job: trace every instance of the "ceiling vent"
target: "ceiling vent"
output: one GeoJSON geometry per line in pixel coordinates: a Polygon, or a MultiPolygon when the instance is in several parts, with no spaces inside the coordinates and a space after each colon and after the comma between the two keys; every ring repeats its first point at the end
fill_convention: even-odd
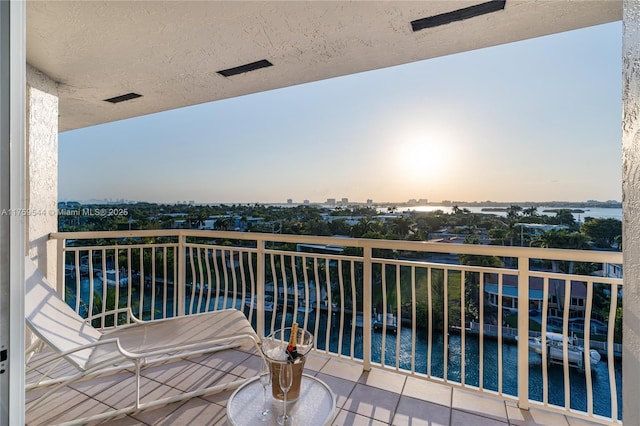
{"type": "Polygon", "coordinates": [[[229,77],[231,76],[248,72],[267,67],[273,66],[273,64],[267,60],[263,59],[263,60],[258,61],[236,67],[223,70],[216,72],[225,77],[229,77]]]}
{"type": "Polygon", "coordinates": [[[142,95],[135,93],[131,92],[133,93],[130,93],[103,100],[114,104],[142,97],[142,95]]]}
{"type": "Polygon", "coordinates": [[[493,0],[491,1],[445,13],[412,21],[411,25],[414,32],[424,29],[448,24],[454,22],[469,19],[478,16],[502,10],[505,8],[506,0],[493,0]]]}

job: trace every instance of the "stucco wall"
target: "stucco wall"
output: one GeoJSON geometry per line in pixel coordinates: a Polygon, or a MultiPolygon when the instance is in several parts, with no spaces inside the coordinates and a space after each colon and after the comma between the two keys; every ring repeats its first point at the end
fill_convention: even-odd
{"type": "Polygon", "coordinates": [[[27,224],[27,240],[30,257],[36,260],[38,266],[47,276],[51,283],[55,285],[56,251],[55,242],[48,242],[49,233],[57,231],[58,166],[58,84],[47,76],[31,66],[27,65],[27,95],[26,99],[27,129],[27,184],[26,193],[28,214],[26,218],[27,224]]]}
{"type": "Polygon", "coordinates": [[[640,393],[640,119],[640,3],[635,0],[624,0],[623,27],[623,116],[622,123],[623,185],[623,260],[624,264],[623,329],[623,423],[627,425],[640,425],[640,405],[637,400],[640,393]]]}

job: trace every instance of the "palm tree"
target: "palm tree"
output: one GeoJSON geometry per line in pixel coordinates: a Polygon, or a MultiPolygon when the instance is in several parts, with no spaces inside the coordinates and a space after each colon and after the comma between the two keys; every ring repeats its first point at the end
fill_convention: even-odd
{"type": "Polygon", "coordinates": [[[391,230],[396,234],[399,239],[405,239],[409,234],[412,230],[414,226],[414,223],[412,219],[404,217],[398,217],[391,220],[391,230]]]}
{"type": "Polygon", "coordinates": [[[520,216],[520,214],[523,210],[521,206],[515,205],[510,205],[508,209],[507,210],[507,218],[512,219],[514,219],[520,216]]]}
{"type": "Polygon", "coordinates": [[[217,229],[225,231],[230,229],[233,223],[233,221],[231,217],[227,216],[222,216],[224,217],[218,217],[215,222],[215,226],[217,229]]]}
{"type": "MultiPolygon", "coordinates": [[[[570,232],[565,229],[552,229],[534,237],[530,244],[531,247],[551,248],[570,249],[578,249],[582,250],[590,248],[589,239],[586,235],[580,232],[570,232]]],[[[560,261],[552,260],[552,272],[561,272],[560,261]]],[[[569,264],[568,273],[573,273],[574,266],[574,262],[570,260],[569,264]]]]}
{"type": "Polygon", "coordinates": [[[618,251],[622,251],[622,235],[617,235],[614,239],[614,244],[618,251]]]}

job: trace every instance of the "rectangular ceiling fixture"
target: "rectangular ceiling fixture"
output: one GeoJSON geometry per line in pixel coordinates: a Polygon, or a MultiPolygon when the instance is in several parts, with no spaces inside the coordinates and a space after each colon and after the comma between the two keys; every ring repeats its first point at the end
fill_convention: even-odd
{"type": "Polygon", "coordinates": [[[135,93],[131,92],[126,94],[107,99],[103,100],[114,104],[126,101],[137,98],[142,97],[142,95],[135,93]]]}
{"type": "Polygon", "coordinates": [[[235,75],[244,73],[262,68],[273,66],[273,64],[264,58],[263,60],[258,61],[250,63],[236,67],[223,70],[216,72],[225,77],[229,77],[235,75]]]}
{"type": "Polygon", "coordinates": [[[448,24],[453,22],[460,21],[505,9],[506,0],[493,0],[488,2],[483,3],[445,13],[412,21],[411,25],[414,32],[424,29],[448,24]]]}

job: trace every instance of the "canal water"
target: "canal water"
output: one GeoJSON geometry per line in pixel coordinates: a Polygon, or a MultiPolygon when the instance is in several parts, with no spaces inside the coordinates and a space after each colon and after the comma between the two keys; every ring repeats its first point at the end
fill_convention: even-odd
{"type": "MultiPolygon", "coordinates": [[[[415,357],[412,357],[412,331],[409,327],[401,328],[399,335],[388,332],[385,337],[384,352],[384,364],[395,368],[396,356],[396,339],[400,338],[399,368],[411,371],[413,359],[415,371],[419,373],[428,374],[428,338],[426,330],[416,330],[415,357]]],[[[594,413],[607,417],[611,416],[611,397],[608,365],[604,356],[599,363],[591,368],[591,373],[594,413]]],[[[485,337],[483,344],[483,361],[482,388],[498,392],[499,369],[498,358],[498,340],[485,337]]],[[[517,396],[518,378],[517,371],[518,365],[517,344],[504,342],[502,346],[502,393],[517,396]]],[[[478,387],[480,378],[479,336],[467,333],[465,337],[465,384],[478,387]]],[[[587,412],[587,390],[586,373],[570,367],[569,372],[570,408],[587,412]]],[[[448,344],[446,363],[448,381],[461,382],[462,358],[461,343],[463,338],[458,334],[447,335],[448,344]]],[[[564,407],[565,402],[564,379],[564,367],[560,365],[548,365],[548,403],[564,407]]],[[[529,356],[529,399],[542,401],[543,395],[542,356],[530,351],[529,356]]],[[[444,336],[442,332],[434,331],[431,358],[430,375],[443,379],[445,361],[444,336]]],[[[329,342],[324,338],[326,329],[323,325],[323,314],[320,321],[319,331],[320,341],[316,342],[317,349],[325,349],[328,343],[331,352],[338,352],[338,339],[339,323],[332,327],[329,342]]],[[[381,331],[372,331],[371,357],[373,362],[382,363],[383,348],[381,331]]],[[[618,360],[614,363],[616,396],[619,415],[621,420],[622,394],[622,363],[618,360]]],[[[350,352],[351,338],[351,324],[345,324],[343,335],[342,353],[348,356],[350,352]]],[[[362,328],[356,328],[354,350],[356,358],[362,358],[362,328]]],[[[311,320],[308,328],[311,332],[315,324],[311,320]]],[[[302,322],[303,318],[299,315],[298,321],[302,322]]]]}
{"type": "MultiPolygon", "coordinates": [[[[378,331],[372,331],[371,357],[373,362],[380,363],[395,368],[396,358],[396,339],[400,338],[399,368],[411,371],[413,362],[415,372],[443,378],[446,360],[447,380],[461,382],[462,361],[461,336],[454,334],[448,335],[447,355],[445,361],[444,338],[443,332],[434,331],[433,336],[430,371],[428,371],[428,338],[426,330],[417,329],[415,348],[412,348],[412,333],[410,327],[403,326],[398,335],[386,332],[383,352],[383,334],[378,331]]],[[[516,343],[502,343],[502,367],[498,363],[498,343],[496,339],[484,338],[482,388],[498,392],[499,371],[502,370],[502,393],[516,396],[518,383],[517,368],[518,364],[516,343]]],[[[605,357],[591,369],[594,414],[610,417],[611,413],[611,397],[608,365],[605,357]]],[[[339,315],[333,314],[330,325],[327,312],[320,310],[316,348],[338,353],[340,328],[339,315]],[[330,330],[327,339],[327,326],[330,330]]],[[[477,335],[465,334],[465,384],[479,387],[480,374],[479,339],[477,335]]],[[[569,368],[570,408],[587,412],[587,396],[586,373],[569,368]]],[[[564,368],[560,365],[548,365],[548,403],[564,407],[565,401],[564,368]]],[[[529,399],[543,401],[542,359],[540,355],[530,352],[529,359],[529,399]]],[[[618,419],[622,418],[622,392],[621,361],[616,359],[614,367],[616,395],[618,407],[618,419]]],[[[208,309],[238,308],[248,314],[248,308],[240,298],[235,302],[228,296],[225,306],[223,297],[219,297],[218,304],[212,299],[208,309]]],[[[350,357],[352,324],[346,318],[344,322],[341,353],[350,357]]],[[[357,326],[354,338],[354,357],[361,360],[363,352],[362,328],[357,326]]],[[[80,285],[81,307],[89,305],[89,278],[83,278],[80,285]]],[[[67,301],[75,309],[76,286],[73,278],[67,277],[67,301]]],[[[143,300],[145,319],[151,319],[151,290],[145,290],[143,300]]],[[[155,294],[155,318],[159,318],[163,312],[162,287],[155,294]]],[[[313,333],[315,329],[316,311],[307,315],[306,328],[313,333]]],[[[102,283],[99,278],[94,278],[95,293],[102,294],[102,283]]],[[[277,312],[273,328],[280,328],[282,321],[282,313],[277,312]]],[[[265,327],[270,330],[272,322],[272,313],[267,312],[265,318],[265,327]]],[[[304,312],[297,312],[296,319],[300,325],[305,324],[304,312]]],[[[293,314],[288,313],[284,321],[288,327],[293,321],[293,314]]],[[[119,290],[120,300],[127,300],[126,288],[119,290]]],[[[168,296],[166,311],[171,313],[173,302],[168,296]]],[[[138,290],[133,289],[132,300],[139,300],[138,290]]],[[[188,298],[185,305],[187,312],[191,304],[188,298]]],[[[252,321],[255,328],[255,312],[252,321]]],[[[196,311],[204,311],[203,306],[196,311]]]]}

